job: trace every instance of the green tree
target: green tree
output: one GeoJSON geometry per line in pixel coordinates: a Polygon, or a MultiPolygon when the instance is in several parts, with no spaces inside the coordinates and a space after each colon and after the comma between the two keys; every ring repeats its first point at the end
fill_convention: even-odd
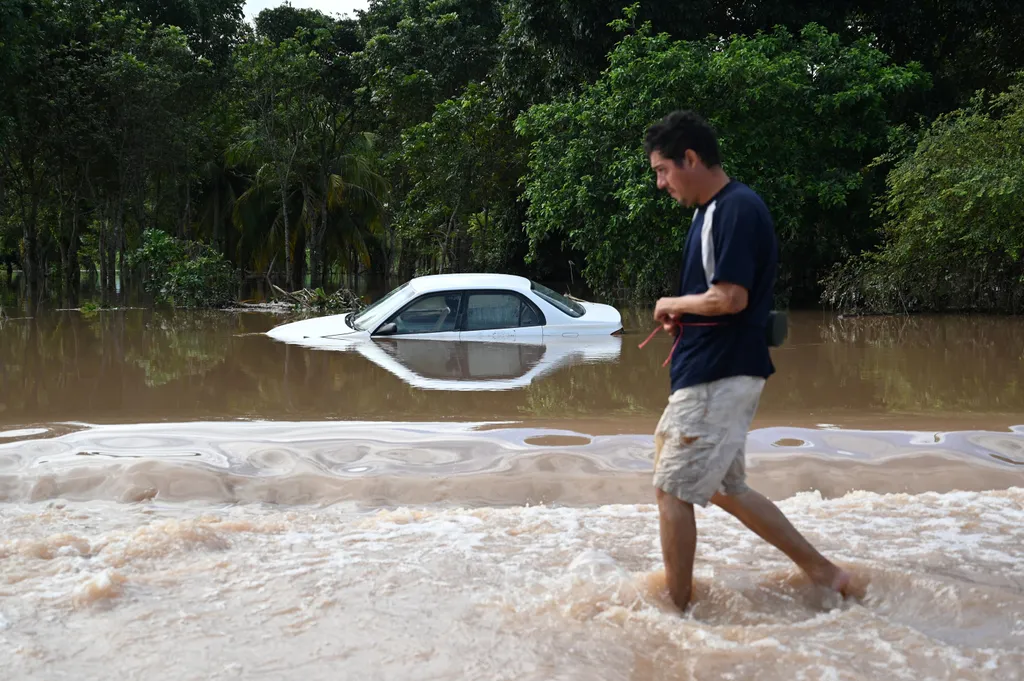
{"type": "MultiPolygon", "coordinates": [[[[275,43],[264,37],[239,50],[239,97],[248,104],[231,157],[254,168],[252,185],[239,197],[234,208],[236,222],[248,242],[262,242],[274,253],[284,246],[285,280],[293,290],[304,286],[306,250],[309,246],[313,280],[323,282],[328,268],[327,250],[332,246],[348,252],[342,262],[368,264],[370,236],[380,227],[386,184],[377,171],[374,137],[357,129],[350,93],[339,93],[329,86],[346,77],[337,70],[337,54],[332,65],[323,59],[333,48],[335,35],[326,29],[318,29],[315,36],[300,27],[294,36],[275,43]]],[[[268,248],[253,243],[248,247],[251,254],[268,253],[268,248]]],[[[262,265],[266,257],[252,259],[262,265]]]]}
{"type": "Polygon", "coordinates": [[[253,185],[239,201],[251,199],[256,193],[270,189],[277,194],[278,201],[274,227],[280,226],[280,244],[284,251],[284,265],[288,284],[294,286],[293,270],[297,254],[294,234],[295,210],[289,216],[289,208],[294,205],[294,197],[290,196],[296,164],[304,150],[312,123],[307,110],[307,103],[315,91],[317,72],[308,52],[298,40],[290,38],[278,44],[264,38],[243,46],[237,53],[238,96],[246,105],[248,116],[241,128],[233,154],[236,159],[253,164],[257,168],[253,185]]]}
{"type": "Polygon", "coordinates": [[[886,312],[941,310],[1021,311],[1024,304],[1024,86],[1024,75],[1008,91],[990,98],[981,91],[969,107],[942,116],[930,126],[912,152],[898,161],[889,173],[881,211],[885,219],[883,248],[857,257],[837,268],[826,280],[824,301],[841,309],[886,312]]]}
{"type": "Polygon", "coordinates": [[[233,50],[245,39],[247,28],[244,19],[244,0],[115,0],[111,4],[113,9],[120,10],[132,17],[156,26],[176,27],[185,35],[191,51],[198,57],[209,60],[219,71],[229,66],[233,50]]]}
{"type": "Polygon", "coordinates": [[[287,1],[280,5],[262,10],[255,19],[255,25],[257,36],[266,38],[275,43],[279,43],[295,36],[301,28],[306,36],[313,37],[322,28],[332,33],[341,26],[342,30],[337,33],[338,39],[333,46],[345,53],[357,51],[362,45],[357,32],[358,22],[354,19],[337,19],[312,9],[294,7],[287,1]]]}
{"type": "Polygon", "coordinates": [[[97,57],[90,65],[90,79],[102,104],[98,144],[99,161],[95,180],[91,185],[94,204],[103,208],[100,212],[99,257],[104,291],[113,294],[116,263],[124,263],[126,252],[150,219],[150,209],[158,208],[159,195],[154,196],[156,178],[165,174],[172,176],[180,211],[167,211],[178,216],[177,230],[182,236],[192,221],[191,187],[194,177],[196,143],[193,117],[189,115],[187,94],[193,95],[200,91],[210,63],[197,58],[189,48],[185,35],[175,27],[156,27],[119,13],[105,13],[99,22],[90,49],[97,57]]]}
{"type": "Polygon", "coordinates": [[[429,119],[436,104],[457,96],[468,83],[483,80],[497,57],[496,41],[502,25],[497,4],[492,0],[373,0],[362,19],[366,40],[365,47],[358,57],[360,72],[365,83],[367,100],[377,116],[376,122],[398,131],[429,119]]]}
{"type": "Polygon", "coordinates": [[[841,15],[851,32],[875,35],[877,47],[891,56],[898,63],[916,61],[933,76],[934,86],[927,97],[916,100],[914,110],[931,117],[966,104],[979,87],[994,92],[1005,90],[1013,80],[1013,74],[1024,67],[1024,4],[1016,0],[906,0],[898,3],[879,0],[848,0],[841,15]]]}
{"type": "Polygon", "coordinates": [[[848,46],[820,27],[811,24],[795,37],[783,29],[753,37],[674,42],[666,35],[652,35],[647,25],[624,37],[611,56],[610,67],[596,83],[572,98],[531,108],[518,122],[518,129],[532,140],[525,195],[529,202],[527,227],[534,255],[552,238],[565,242],[585,257],[585,275],[592,286],[608,294],[623,288],[635,298],[648,300],[670,288],[689,221],[670,200],[658,196],[641,144],[646,127],[674,108],[693,108],[709,118],[718,130],[728,173],[754,187],[764,197],[775,219],[782,249],[779,292],[799,302],[817,298],[816,273],[831,265],[841,253],[857,252],[872,235],[866,225],[871,197],[865,168],[885,148],[891,129],[888,112],[900,97],[923,87],[928,80],[916,66],[895,66],[866,39],[848,46]]]}
{"type": "Polygon", "coordinates": [[[189,191],[198,148],[195,131],[198,115],[194,106],[209,90],[209,63],[197,57],[180,30],[174,27],[156,26],[92,0],[67,1],[28,0],[21,6],[28,23],[20,38],[16,68],[7,69],[3,120],[7,121],[2,151],[4,174],[18,188],[6,205],[14,208],[22,232],[23,264],[30,295],[41,294],[52,261],[59,258],[61,285],[68,301],[77,298],[78,252],[92,225],[95,229],[96,252],[88,255],[99,262],[104,292],[113,292],[116,263],[123,263],[125,250],[146,222],[173,215],[185,226],[190,219],[189,191]],[[160,205],[164,195],[170,195],[174,203],[160,205]]]}
{"type": "MultiPolygon", "coordinates": [[[[928,96],[914,102],[915,110],[934,115],[962,105],[980,86],[992,91],[1005,90],[1015,71],[1024,68],[1024,5],[1016,0],[907,0],[898,3],[875,0],[834,0],[830,2],[782,2],[695,0],[679,2],[645,1],[636,9],[639,21],[650,21],[655,32],[664,32],[677,39],[700,40],[710,35],[752,35],[781,26],[795,33],[810,23],[818,23],[848,41],[871,35],[874,45],[898,63],[919,62],[934,78],[935,86],[928,96]]],[[[516,82],[515,91],[536,93],[532,103],[549,99],[586,82],[592,82],[607,65],[606,57],[620,37],[611,25],[625,3],[620,0],[599,0],[583,3],[560,0],[506,0],[502,3],[503,27],[499,60],[507,76],[516,82]]]]}
{"type": "Polygon", "coordinates": [[[406,244],[418,247],[419,270],[426,272],[464,271],[468,269],[502,270],[512,266],[514,254],[525,241],[522,234],[517,181],[524,169],[523,147],[515,137],[511,120],[500,111],[500,103],[486,85],[471,84],[461,96],[439,104],[431,120],[408,130],[405,134],[402,161],[409,170],[409,190],[395,218],[406,244]]]}
{"type": "MultiPolygon", "coordinates": [[[[408,222],[406,211],[406,197],[413,187],[415,169],[408,165],[403,136],[408,130],[430,120],[439,104],[459,97],[468,84],[485,80],[497,59],[501,17],[495,0],[440,0],[433,2],[422,0],[373,0],[359,19],[366,47],[352,58],[360,79],[358,112],[362,123],[375,131],[382,160],[382,171],[391,189],[391,205],[396,207],[395,222],[408,222]]],[[[402,279],[412,275],[422,254],[431,247],[403,237],[397,248],[400,254],[398,268],[402,279]]]]}

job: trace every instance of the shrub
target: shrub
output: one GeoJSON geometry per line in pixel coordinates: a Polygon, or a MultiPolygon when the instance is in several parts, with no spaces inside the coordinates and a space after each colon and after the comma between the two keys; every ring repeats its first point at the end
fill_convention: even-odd
{"type": "Polygon", "coordinates": [[[142,266],[144,279],[143,288],[159,303],[165,303],[180,307],[197,308],[227,306],[234,302],[237,288],[237,273],[232,265],[218,253],[208,246],[199,242],[180,240],[158,230],[146,230],[143,235],[143,245],[129,257],[129,266],[142,266]]]}

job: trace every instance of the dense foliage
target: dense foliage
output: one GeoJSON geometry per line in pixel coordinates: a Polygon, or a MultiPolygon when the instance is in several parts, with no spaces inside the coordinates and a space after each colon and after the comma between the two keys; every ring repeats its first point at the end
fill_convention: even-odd
{"type": "Polygon", "coordinates": [[[670,286],[689,224],[679,207],[657,195],[641,145],[645,128],[666,109],[699,108],[717,128],[728,174],[753,186],[772,208],[782,248],[780,292],[809,290],[808,275],[827,266],[838,253],[848,253],[865,244],[871,194],[865,190],[865,167],[886,148],[892,110],[903,94],[926,83],[918,69],[892,66],[885,56],[863,39],[845,47],[836,36],[811,23],[796,37],[782,29],[750,38],[673,41],[664,34],[653,36],[647,27],[625,37],[612,53],[609,70],[577,97],[532,108],[521,121],[521,129],[535,140],[531,150],[525,193],[530,205],[528,228],[535,250],[553,233],[568,239],[572,247],[587,254],[586,279],[609,293],[619,287],[645,300],[670,286]]]}
{"type": "Polygon", "coordinates": [[[127,255],[128,266],[141,268],[143,278],[143,288],[159,303],[168,303],[186,307],[218,307],[232,304],[237,294],[237,278],[230,263],[210,247],[200,242],[176,239],[161,230],[146,230],[142,236],[142,246],[135,252],[127,255]]]}
{"type": "MultiPolygon", "coordinates": [[[[550,280],[568,280],[582,272],[591,288],[646,301],[670,287],[689,216],[656,193],[639,144],[645,127],[675,106],[693,107],[710,117],[720,130],[729,172],[763,192],[777,220],[784,251],[780,293],[796,305],[825,301],[858,309],[1014,309],[1019,306],[1021,221],[1018,70],[1024,69],[1024,7],[1014,0],[778,2],[649,1],[624,9],[625,0],[578,3],[543,0],[372,0],[356,17],[333,17],[286,4],[262,11],[251,26],[243,19],[242,0],[0,0],[0,268],[35,300],[58,296],[75,305],[84,278],[97,283],[106,303],[123,291],[165,295],[135,253],[157,234],[206,245],[203,257],[182,266],[182,276],[201,289],[207,269],[231,273],[230,292],[268,281],[286,289],[350,287],[428,272],[478,270],[518,272],[550,280]]],[[[175,303],[205,305],[224,296],[177,288],[175,303]]]]}
{"type": "Polygon", "coordinates": [[[1020,312],[1024,307],[1024,116],[1024,79],[1004,93],[991,98],[979,97],[966,108],[940,117],[924,134],[912,153],[898,161],[890,173],[881,213],[885,220],[883,249],[853,259],[836,268],[826,281],[825,298],[840,308],[892,312],[948,310],[1020,312]]]}

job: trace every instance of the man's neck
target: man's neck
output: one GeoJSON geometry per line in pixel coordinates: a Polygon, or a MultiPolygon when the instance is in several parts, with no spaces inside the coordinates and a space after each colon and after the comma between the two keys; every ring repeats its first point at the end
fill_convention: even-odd
{"type": "Polygon", "coordinates": [[[716,166],[709,171],[707,184],[701,192],[700,196],[698,197],[699,205],[703,206],[710,202],[730,181],[729,177],[724,171],[721,166],[716,166]]]}

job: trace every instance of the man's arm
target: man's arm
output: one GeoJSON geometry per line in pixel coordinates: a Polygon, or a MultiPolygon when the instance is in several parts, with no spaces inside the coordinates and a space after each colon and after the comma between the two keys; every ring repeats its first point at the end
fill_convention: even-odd
{"type": "Polygon", "coordinates": [[[746,309],[749,303],[749,292],[753,285],[757,263],[759,240],[755,229],[760,219],[756,212],[756,206],[745,200],[726,202],[715,211],[713,225],[709,228],[713,253],[705,253],[708,243],[702,242],[702,259],[709,287],[705,293],[660,299],[655,309],[655,319],[664,325],[666,330],[672,331],[676,328],[673,322],[685,314],[689,314],[708,317],[737,314],[746,309]]]}
{"type": "Polygon", "coordinates": [[[706,293],[662,298],[657,303],[654,315],[656,321],[662,323],[667,331],[672,331],[674,327],[673,322],[685,314],[692,314],[702,316],[715,316],[736,314],[746,309],[748,302],[748,290],[742,286],[726,282],[717,282],[710,287],[706,293]]]}

